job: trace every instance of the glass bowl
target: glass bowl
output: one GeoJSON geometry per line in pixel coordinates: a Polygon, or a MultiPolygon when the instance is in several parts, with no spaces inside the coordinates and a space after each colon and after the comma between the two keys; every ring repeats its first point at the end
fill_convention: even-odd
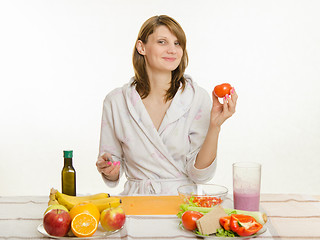
{"type": "Polygon", "coordinates": [[[189,204],[200,207],[212,207],[223,202],[226,197],[228,192],[227,188],[221,185],[211,184],[190,184],[186,185],[183,185],[177,188],[180,198],[187,204],[189,204]]]}

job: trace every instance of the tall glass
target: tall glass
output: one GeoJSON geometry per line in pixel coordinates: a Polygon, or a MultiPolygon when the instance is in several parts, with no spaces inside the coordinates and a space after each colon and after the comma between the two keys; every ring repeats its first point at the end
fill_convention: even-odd
{"type": "Polygon", "coordinates": [[[235,209],[251,211],[259,211],[260,203],[260,196],[261,174],[261,164],[252,162],[239,162],[233,164],[233,191],[234,207],[235,209]]]}

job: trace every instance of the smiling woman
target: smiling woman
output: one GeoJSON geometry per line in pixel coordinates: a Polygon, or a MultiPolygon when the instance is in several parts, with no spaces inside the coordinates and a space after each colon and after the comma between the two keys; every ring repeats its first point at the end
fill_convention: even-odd
{"type": "Polygon", "coordinates": [[[177,38],[166,26],[160,26],[156,28],[153,34],[150,35],[146,43],[139,39],[137,42],[137,49],[140,55],[144,56],[147,71],[148,75],[153,74],[152,71],[163,72],[165,73],[173,71],[179,66],[183,53],[183,51],[177,38]]]}
{"type": "Polygon", "coordinates": [[[125,172],[127,179],[122,194],[126,195],[135,194],[178,194],[177,189],[180,185],[191,183],[200,183],[209,181],[215,174],[218,137],[222,123],[235,112],[237,95],[233,89],[221,104],[216,96],[212,94],[213,104],[205,90],[200,87],[188,76],[183,73],[188,63],[188,57],[186,49],[186,38],[183,30],[179,24],[169,16],[162,15],[152,17],[145,22],[141,28],[134,47],[133,60],[135,75],[128,84],[109,93],[105,99],[102,120],[100,144],[100,156],[96,164],[98,169],[107,185],[114,186],[118,184],[120,176],[125,172]],[[109,164],[113,161],[121,164],[109,164]]]}
{"type": "Polygon", "coordinates": [[[180,25],[174,19],[164,16],[154,16],[147,20],[143,25],[140,30],[133,53],[133,65],[135,72],[135,77],[134,84],[136,84],[136,88],[142,98],[146,97],[150,91],[150,85],[149,85],[147,69],[150,71],[150,60],[152,63],[152,59],[153,52],[160,54],[160,59],[174,63],[170,67],[170,75],[172,73],[171,88],[169,88],[167,98],[170,99],[174,96],[181,83],[184,89],[185,83],[183,75],[188,63],[188,56],[186,48],[186,37],[184,32],[180,25]]]}

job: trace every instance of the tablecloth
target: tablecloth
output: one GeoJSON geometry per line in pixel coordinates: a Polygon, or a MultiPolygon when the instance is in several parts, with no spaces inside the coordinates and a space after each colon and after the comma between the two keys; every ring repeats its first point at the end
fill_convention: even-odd
{"type": "MultiPolygon", "coordinates": [[[[316,196],[293,194],[261,194],[261,211],[265,211],[268,216],[267,231],[255,239],[293,239],[297,240],[308,239],[320,239],[320,196],[316,196]]],[[[47,207],[48,196],[14,196],[12,197],[0,197],[0,239],[45,239],[46,237],[37,231],[37,227],[42,223],[43,213],[47,207]]],[[[190,232],[184,230],[179,227],[179,219],[174,215],[128,215],[125,226],[121,231],[102,239],[146,239],[199,239],[190,232]]],[[[233,201],[230,195],[227,201],[233,201]]]]}

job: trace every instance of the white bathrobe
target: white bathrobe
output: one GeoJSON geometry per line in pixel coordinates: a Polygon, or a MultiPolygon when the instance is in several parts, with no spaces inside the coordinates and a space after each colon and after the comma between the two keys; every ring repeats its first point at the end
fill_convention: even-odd
{"type": "MultiPolygon", "coordinates": [[[[197,155],[202,145],[208,130],[212,103],[211,99],[206,91],[200,87],[189,77],[185,76],[187,80],[185,89],[182,93],[181,87],[178,91],[171,102],[158,131],[155,127],[139,95],[134,86],[131,86],[133,79],[127,84],[122,87],[114,90],[107,95],[104,101],[100,141],[100,155],[107,151],[112,155],[113,161],[121,161],[120,178],[124,172],[127,179],[124,188],[123,195],[146,195],[150,194],[169,195],[177,195],[177,188],[183,184],[196,183],[204,183],[212,179],[216,168],[217,159],[208,167],[204,169],[197,169],[194,165],[197,155]]],[[[109,181],[103,177],[104,180],[108,186],[113,187],[117,186],[119,181],[109,181]]]]}

